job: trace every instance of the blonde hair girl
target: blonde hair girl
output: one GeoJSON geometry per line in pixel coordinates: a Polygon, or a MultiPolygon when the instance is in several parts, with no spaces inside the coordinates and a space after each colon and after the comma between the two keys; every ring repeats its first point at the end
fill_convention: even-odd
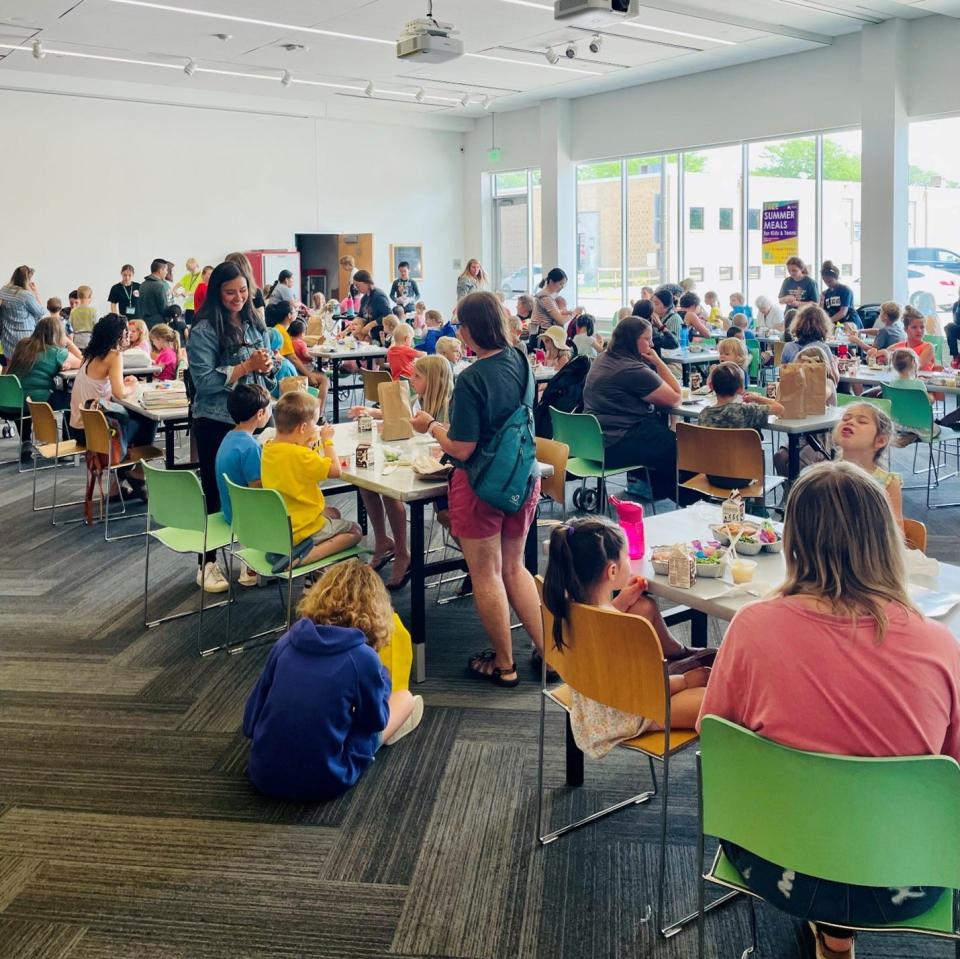
{"type": "Polygon", "coordinates": [[[140,319],[134,319],[127,322],[130,338],[127,349],[134,348],[140,349],[144,352],[149,354],[150,350],[150,340],[149,329],[144,321],[140,319]]]}
{"type": "MultiPolygon", "coordinates": [[[[370,560],[372,570],[380,570],[392,560],[393,566],[387,589],[401,589],[409,581],[410,555],[408,547],[406,508],[401,501],[381,496],[369,490],[360,489],[360,493],[374,534],[374,550],[370,560]],[[387,534],[386,523],[389,522],[392,537],[387,534]]],[[[453,376],[449,362],[441,356],[429,355],[415,359],[410,384],[420,401],[420,408],[434,418],[442,422],[448,422],[450,401],[453,391],[453,376]]],[[[382,412],[378,409],[356,406],[350,409],[350,418],[368,415],[375,419],[382,419],[382,412]]]]}
{"type": "Polygon", "coordinates": [[[750,362],[750,354],[745,342],[737,337],[728,337],[719,341],[717,348],[719,353],[721,362],[726,361],[734,362],[742,368],[745,372],[749,370],[750,362]]]}

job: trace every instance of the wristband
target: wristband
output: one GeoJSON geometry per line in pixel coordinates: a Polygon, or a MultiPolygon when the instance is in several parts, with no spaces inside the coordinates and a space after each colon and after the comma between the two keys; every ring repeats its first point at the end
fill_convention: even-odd
{"type": "Polygon", "coordinates": [[[322,441],[323,448],[329,447],[333,447],[335,442],[331,439],[326,439],[322,441]]]}

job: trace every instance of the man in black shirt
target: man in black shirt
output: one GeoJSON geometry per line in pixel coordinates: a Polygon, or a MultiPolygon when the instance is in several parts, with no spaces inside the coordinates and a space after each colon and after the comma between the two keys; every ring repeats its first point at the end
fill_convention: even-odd
{"type": "Polygon", "coordinates": [[[111,313],[118,314],[128,320],[139,318],[139,296],[140,284],[132,280],[135,274],[134,267],[129,264],[124,264],[121,269],[121,282],[114,284],[109,291],[108,299],[111,313]]]}

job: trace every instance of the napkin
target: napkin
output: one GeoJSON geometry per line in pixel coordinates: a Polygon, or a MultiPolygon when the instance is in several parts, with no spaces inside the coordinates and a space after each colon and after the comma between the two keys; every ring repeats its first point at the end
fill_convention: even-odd
{"type": "Polygon", "coordinates": [[[772,587],[770,583],[760,580],[756,580],[750,583],[735,585],[711,598],[713,599],[724,598],[747,597],[761,598],[767,595],[771,591],[772,587]]]}
{"type": "Polygon", "coordinates": [[[939,576],[940,564],[935,558],[927,557],[921,550],[905,549],[903,555],[908,579],[913,579],[919,577],[931,578],[935,579],[939,576]]]}

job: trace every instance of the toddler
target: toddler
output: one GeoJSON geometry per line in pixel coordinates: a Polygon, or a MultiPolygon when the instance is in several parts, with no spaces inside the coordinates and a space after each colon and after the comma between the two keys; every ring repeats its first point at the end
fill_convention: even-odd
{"type": "Polygon", "coordinates": [[[752,308],[745,304],[745,296],[740,292],[731,293],[729,298],[730,306],[730,316],[731,322],[736,315],[744,315],[747,321],[743,328],[746,328],[752,318],[752,308]]]}
{"type": "Polygon", "coordinates": [[[93,292],[89,286],[81,285],[76,289],[76,304],[71,298],[71,307],[69,315],[70,324],[74,332],[72,338],[75,344],[82,349],[88,345],[92,331],[98,320],[97,310],[92,304],[93,292]]]}
{"type": "Polygon", "coordinates": [[[426,329],[426,304],[422,301],[417,301],[415,305],[415,309],[412,320],[412,326],[416,335],[422,335],[426,329]]]}
{"type": "Polygon", "coordinates": [[[151,357],[154,363],[162,367],[161,372],[156,376],[159,381],[176,379],[179,356],[179,342],[177,334],[171,327],[163,323],[155,325],[148,334],[151,351],[151,357]]]}
{"type": "Polygon", "coordinates": [[[372,762],[381,744],[393,745],[419,725],[423,712],[423,698],[411,695],[397,676],[393,692],[390,675],[381,658],[396,641],[395,616],[381,579],[368,567],[354,560],[329,568],[314,587],[306,593],[297,609],[300,618],[274,646],[245,707],[243,733],[252,740],[249,764],[250,779],[261,792],[278,798],[315,802],[336,798],[355,784],[372,762]]]}
{"type": "Polygon", "coordinates": [[[413,335],[413,328],[408,323],[399,323],[394,330],[392,344],[387,351],[386,358],[389,365],[392,379],[396,381],[401,378],[408,379],[412,378],[414,361],[419,357],[426,355],[412,347],[413,335]]]}
{"type": "Polygon", "coordinates": [[[594,318],[588,314],[582,314],[575,319],[576,331],[573,337],[573,343],[578,355],[585,356],[591,359],[595,358],[604,348],[603,340],[601,336],[595,333],[595,327],[594,318]]]}
{"type": "MultiPolygon", "coordinates": [[[[338,511],[326,506],[319,484],[328,478],[337,479],[340,475],[340,464],[333,443],[334,428],[328,424],[318,428],[320,409],[318,399],[304,392],[291,392],[280,397],[274,412],[276,436],[264,446],[262,458],[262,486],[281,492],[289,514],[293,531],[294,565],[312,563],[358,544],[362,534],[357,524],[341,519],[338,511]]],[[[288,564],[287,557],[271,557],[275,572],[282,572],[288,564]]]]}
{"type": "Polygon", "coordinates": [[[844,407],[842,417],[833,434],[834,445],[841,450],[843,459],[863,468],[883,489],[892,512],[899,526],[903,529],[902,500],[902,483],[899,476],[880,467],[879,462],[884,452],[889,448],[894,432],[894,423],[885,412],[873,404],[865,402],[855,402],[844,407]]]}
{"type": "Polygon", "coordinates": [[[424,353],[431,354],[435,353],[437,340],[442,336],[456,337],[456,329],[448,322],[444,323],[442,315],[438,310],[427,310],[425,315],[427,330],[421,348],[424,353]]]}
{"type": "Polygon", "coordinates": [[[305,339],[306,329],[306,325],[303,320],[297,319],[292,321],[287,331],[294,349],[294,352],[298,359],[306,366],[312,366],[313,359],[309,351],[309,347],[305,339]]]}
{"type": "Polygon", "coordinates": [[[750,383],[749,371],[751,360],[750,354],[743,339],[735,336],[728,336],[718,342],[718,351],[721,362],[733,362],[741,368],[743,376],[744,386],[749,387],[750,383]]]}
{"type": "Polygon", "coordinates": [[[708,311],[707,318],[707,323],[711,326],[716,327],[722,325],[718,294],[711,290],[704,293],[704,304],[708,311]]]}

